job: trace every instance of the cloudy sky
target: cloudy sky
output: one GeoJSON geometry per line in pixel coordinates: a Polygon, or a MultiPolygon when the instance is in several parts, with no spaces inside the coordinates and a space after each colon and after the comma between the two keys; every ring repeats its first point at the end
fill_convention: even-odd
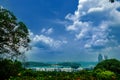
{"type": "Polygon", "coordinates": [[[119,1],[115,1],[114,3],[109,2],[109,0],[0,0],[0,5],[4,6],[3,7],[8,9],[13,12],[16,17],[17,17],[19,21],[23,21],[27,26],[30,32],[31,43],[29,44],[32,46],[32,50],[26,52],[27,60],[32,61],[56,62],[61,61],[97,61],[97,57],[100,53],[104,55],[106,55],[110,58],[115,58],[120,59],[120,7],[120,3],[119,1]]]}

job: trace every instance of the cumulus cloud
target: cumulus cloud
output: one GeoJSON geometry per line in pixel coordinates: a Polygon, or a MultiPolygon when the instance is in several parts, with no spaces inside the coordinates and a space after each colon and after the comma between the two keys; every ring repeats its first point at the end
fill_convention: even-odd
{"type": "Polygon", "coordinates": [[[29,30],[29,34],[30,34],[31,41],[30,46],[31,44],[32,49],[26,53],[26,55],[29,61],[30,60],[42,60],[43,58],[43,61],[47,59],[49,60],[52,56],[50,55],[53,54],[51,55],[55,54],[55,55],[59,53],[61,53],[60,50],[61,47],[68,43],[69,42],[64,39],[60,40],[58,40],[53,38],[49,36],[47,36],[43,34],[37,35],[39,34],[35,34],[29,30]]]}
{"type": "MultiPolygon", "coordinates": [[[[67,32],[68,31],[70,31],[74,32],[75,38],[75,40],[84,41],[84,47],[87,48],[100,47],[102,48],[108,45],[109,44],[113,44],[110,42],[113,42],[114,38],[113,39],[109,33],[111,33],[113,31],[111,27],[112,24],[113,28],[115,26],[119,24],[120,24],[120,20],[119,16],[120,18],[120,12],[116,9],[119,8],[120,8],[120,6],[119,2],[110,3],[108,0],[79,0],[79,3],[77,9],[74,13],[74,14],[69,13],[65,18],[70,21],[72,21],[72,24],[66,27],[67,32]]],[[[113,34],[112,35],[113,37],[113,34]]]]}
{"type": "Polygon", "coordinates": [[[96,7],[98,8],[90,8],[88,11],[88,13],[95,12],[102,12],[104,9],[100,7],[96,7]]]}
{"type": "MultiPolygon", "coordinates": [[[[68,42],[65,40],[56,40],[48,36],[42,35],[44,34],[36,35],[35,35],[31,32],[30,31],[31,43],[31,44],[35,45],[33,44],[46,44],[46,46],[48,46],[52,48],[57,48],[61,46],[62,44],[66,44],[68,42]]],[[[48,32],[50,29],[52,28],[48,29],[48,32]]]]}
{"type": "Polygon", "coordinates": [[[52,39],[52,38],[42,35],[36,35],[33,39],[34,42],[42,42],[50,46],[51,47],[55,47],[55,48],[59,47],[62,43],[61,41],[52,39]]]}

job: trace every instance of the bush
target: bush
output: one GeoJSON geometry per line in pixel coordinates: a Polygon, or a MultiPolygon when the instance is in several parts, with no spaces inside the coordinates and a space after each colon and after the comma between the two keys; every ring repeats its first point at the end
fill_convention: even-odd
{"type": "Polygon", "coordinates": [[[98,72],[96,76],[98,80],[115,80],[116,78],[115,73],[110,71],[101,71],[103,72],[98,72]]]}
{"type": "Polygon", "coordinates": [[[2,60],[0,60],[0,79],[3,80],[10,78],[10,76],[18,76],[19,73],[22,69],[23,71],[22,64],[18,61],[14,61],[6,59],[2,60]]]}
{"type": "MultiPolygon", "coordinates": [[[[8,80],[39,80],[34,78],[34,77],[27,76],[23,76],[21,77],[10,77],[10,79],[8,80]]],[[[40,78],[40,80],[41,80],[41,79],[40,78]]]]}

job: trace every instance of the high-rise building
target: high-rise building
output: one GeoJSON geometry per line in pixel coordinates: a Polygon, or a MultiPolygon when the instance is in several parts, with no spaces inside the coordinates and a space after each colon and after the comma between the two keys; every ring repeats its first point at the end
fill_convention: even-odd
{"type": "Polygon", "coordinates": [[[108,56],[106,55],[104,55],[104,60],[107,60],[108,58],[108,56]]]}
{"type": "Polygon", "coordinates": [[[102,54],[99,54],[98,57],[98,62],[100,62],[104,59],[103,58],[102,54]]]}

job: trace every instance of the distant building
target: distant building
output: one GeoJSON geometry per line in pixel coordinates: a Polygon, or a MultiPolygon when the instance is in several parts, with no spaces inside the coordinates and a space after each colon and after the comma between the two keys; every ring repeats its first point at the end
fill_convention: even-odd
{"type": "Polygon", "coordinates": [[[102,56],[104,55],[100,54],[98,56],[98,62],[100,62],[104,60],[107,60],[108,58],[108,56],[106,55],[102,56]]]}
{"type": "Polygon", "coordinates": [[[98,62],[100,62],[104,59],[103,58],[102,54],[99,54],[98,57],[98,62]]]}
{"type": "Polygon", "coordinates": [[[104,55],[104,60],[107,60],[108,58],[108,56],[106,55],[104,55]]]}
{"type": "Polygon", "coordinates": [[[81,67],[77,68],[79,69],[74,69],[70,67],[57,68],[51,67],[41,67],[43,68],[39,67],[32,67],[34,68],[30,67],[32,68],[28,68],[26,69],[31,69],[37,71],[44,71],[49,72],[56,71],[60,72],[59,71],[65,72],[69,72],[80,71],[84,69],[81,67]]]}

